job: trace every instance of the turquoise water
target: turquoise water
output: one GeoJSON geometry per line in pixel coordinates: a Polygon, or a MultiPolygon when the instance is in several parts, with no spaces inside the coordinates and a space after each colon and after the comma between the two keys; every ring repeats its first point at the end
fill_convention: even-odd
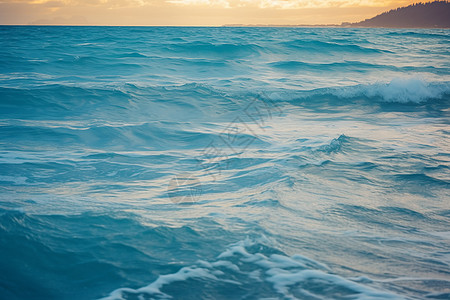
{"type": "Polygon", "coordinates": [[[195,28],[129,27],[2,27],[0,33],[0,299],[433,299],[450,299],[450,30],[412,30],[322,28],[195,28]]]}

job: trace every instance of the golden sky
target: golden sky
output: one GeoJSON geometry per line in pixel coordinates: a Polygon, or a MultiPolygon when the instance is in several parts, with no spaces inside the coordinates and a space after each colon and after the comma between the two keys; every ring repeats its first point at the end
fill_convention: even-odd
{"type": "Polygon", "coordinates": [[[363,20],[390,9],[411,4],[418,1],[399,0],[395,1],[383,0],[364,0],[360,1],[352,0],[0,0],[0,24],[57,24],[80,25],[185,25],[218,26],[225,24],[274,24],[279,25],[312,24],[339,24],[343,22],[353,22],[363,20]]]}

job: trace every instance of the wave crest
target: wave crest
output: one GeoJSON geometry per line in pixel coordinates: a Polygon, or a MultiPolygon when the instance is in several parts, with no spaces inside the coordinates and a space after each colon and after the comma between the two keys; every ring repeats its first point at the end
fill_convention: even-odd
{"type": "Polygon", "coordinates": [[[430,83],[418,78],[395,78],[388,83],[377,83],[370,85],[362,85],[350,88],[346,88],[336,91],[335,95],[341,98],[354,98],[360,96],[364,96],[370,98],[375,98],[385,102],[410,103],[420,103],[432,99],[439,99],[446,95],[450,94],[450,83],[446,82],[438,83],[430,83]]]}
{"type": "Polygon", "coordinates": [[[352,280],[329,273],[329,268],[325,265],[301,255],[286,256],[266,245],[268,238],[262,237],[255,241],[248,239],[232,244],[217,257],[216,261],[210,262],[200,260],[195,265],[181,268],[178,272],[160,276],[152,283],[144,287],[136,289],[128,288],[119,288],[101,300],[118,300],[134,298],[171,299],[171,298],[200,299],[203,292],[210,292],[218,298],[236,298],[234,299],[268,297],[288,299],[304,299],[305,297],[313,299],[326,298],[334,298],[339,295],[349,299],[403,299],[398,296],[372,287],[367,284],[373,281],[369,279],[364,283],[359,280],[352,280]],[[171,288],[176,283],[187,287],[187,289],[171,288]],[[187,280],[192,284],[186,284],[187,280]]]}

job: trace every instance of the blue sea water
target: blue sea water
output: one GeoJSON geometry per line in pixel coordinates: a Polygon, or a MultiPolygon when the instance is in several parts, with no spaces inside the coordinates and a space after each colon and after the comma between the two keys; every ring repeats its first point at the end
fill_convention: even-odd
{"type": "Polygon", "coordinates": [[[310,28],[66,27],[1,26],[0,31],[0,299],[438,299],[450,299],[450,30],[310,28]]]}

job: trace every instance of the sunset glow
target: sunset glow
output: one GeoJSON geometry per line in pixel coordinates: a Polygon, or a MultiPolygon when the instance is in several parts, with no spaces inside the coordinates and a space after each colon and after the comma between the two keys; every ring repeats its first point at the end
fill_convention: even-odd
{"type": "Polygon", "coordinates": [[[195,0],[0,0],[0,24],[36,24],[99,25],[159,25],[176,26],[183,25],[206,26],[218,26],[226,24],[272,24],[276,25],[317,24],[339,24],[343,22],[353,22],[363,20],[390,9],[411,4],[418,1],[402,1],[368,0],[358,1],[346,0],[195,0]]]}

